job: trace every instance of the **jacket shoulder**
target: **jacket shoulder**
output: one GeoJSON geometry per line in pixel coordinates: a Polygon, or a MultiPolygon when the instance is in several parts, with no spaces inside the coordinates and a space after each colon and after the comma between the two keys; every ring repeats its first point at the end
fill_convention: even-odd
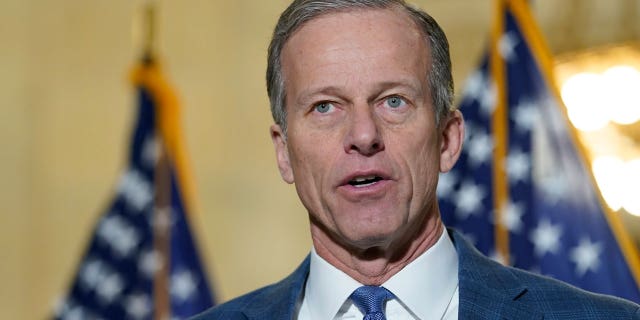
{"type": "Polygon", "coordinates": [[[292,318],[292,315],[295,311],[296,305],[301,294],[308,274],[309,266],[309,258],[307,257],[301,265],[290,275],[286,278],[278,282],[243,295],[209,309],[202,313],[190,319],[193,320],[215,320],[219,319],[230,320],[261,319],[283,319],[292,318]]]}
{"type": "Polygon", "coordinates": [[[578,318],[585,319],[600,319],[604,318],[617,319],[640,319],[640,306],[630,301],[620,298],[608,295],[598,294],[581,289],[555,279],[535,274],[522,270],[508,267],[507,269],[519,279],[527,288],[527,292],[522,295],[521,302],[534,304],[539,308],[547,315],[552,315],[558,318],[566,318],[570,315],[575,316],[568,319],[573,319],[577,315],[582,315],[578,318]]]}
{"type": "Polygon", "coordinates": [[[196,316],[191,320],[215,320],[219,319],[240,320],[248,319],[245,315],[245,311],[255,309],[257,305],[258,307],[273,298],[273,297],[278,290],[279,282],[253,291],[218,305],[196,316]]]}
{"type": "Polygon", "coordinates": [[[483,318],[492,318],[508,315],[512,318],[514,314],[518,315],[517,319],[567,319],[571,320],[596,319],[640,319],[640,306],[630,301],[611,296],[592,293],[554,279],[511,267],[504,266],[488,258],[475,249],[462,235],[453,230],[448,230],[458,253],[459,265],[460,314],[471,314],[483,318]]]}

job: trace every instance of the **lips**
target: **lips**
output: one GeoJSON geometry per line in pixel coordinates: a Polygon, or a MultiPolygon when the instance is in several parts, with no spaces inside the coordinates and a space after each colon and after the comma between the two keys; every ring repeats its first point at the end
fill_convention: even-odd
{"type": "Polygon", "coordinates": [[[348,182],[348,184],[357,188],[360,188],[368,186],[384,179],[381,176],[371,175],[369,176],[356,177],[348,182]]]}
{"type": "Polygon", "coordinates": [[[362,188],[373,185],[380,182],[385,180],[389,180],[389,176],[383,172],[373,171],[369,171],[367,172],[355,172],[350,174],[341,181],[340,186],[351,186],[357,188],[362,188]]]}
{"type": "Polygon", "coordinates": [[[395,184],[395,179],[390,175],[380,170],[359,170],[357,171],[353,171],[342,179],[340,184],[337,186],[336,191],[342,199],[352,203],[358,203],[361,205],[371,201],[377,201],[383,199],[393,191],[393,187],[395,184]]]}

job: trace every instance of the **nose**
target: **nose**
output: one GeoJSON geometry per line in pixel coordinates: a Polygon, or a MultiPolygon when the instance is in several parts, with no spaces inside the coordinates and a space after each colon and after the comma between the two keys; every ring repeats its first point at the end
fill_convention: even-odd
{"type": "Polygon", "coordinates": [[[352,116],[349,122],[349,129],[345,139],[345,151],[348,153],[358,153],[365,156],[371,156],[384,149],[384,145],[379,126],[371,109],[367,104],[362,106],[354,106],[352,116]]]}

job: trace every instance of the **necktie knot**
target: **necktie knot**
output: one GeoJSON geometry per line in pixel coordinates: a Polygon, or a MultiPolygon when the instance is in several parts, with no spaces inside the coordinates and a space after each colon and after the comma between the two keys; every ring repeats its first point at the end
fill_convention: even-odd
{"type": "Polygon", "coordinates": [[[361,286],[352,293],[350,297],[355,305],[365,314],[363,320],[386,320],[384,313],[384,303],[395,296],[385,288],[380,286],[361,286]]]}

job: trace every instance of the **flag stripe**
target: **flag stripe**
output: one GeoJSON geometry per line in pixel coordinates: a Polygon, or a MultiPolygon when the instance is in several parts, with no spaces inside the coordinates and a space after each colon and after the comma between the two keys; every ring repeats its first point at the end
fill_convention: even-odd
{"type": "MultiPolygon", "coordinates": [[[[542,76],[548,85],[549,89],[559,105],[560,110],[568,129],[569,135],[574,145],[580,158],[584,164],[589,164],[586,147],[578,136],[577,129],[572,125],[570,121],[553,74],[553,61],[548,46],[545,42],[541,32],[534,21],[526,2],[522,0],[507,0],[509,8],[513,13],[526,41],[530,47],[531,53],[540,69],[542,76]]],[[[597,197],[606,219],[615,237],[634,278],[636,285],[640,287],[640,254],[637,249],[618,215],[609,208],[599,188],[592,171],[589,165],[586,165],[588,177],[591,181],[592,185],[598,190],[597,197]]]]}

